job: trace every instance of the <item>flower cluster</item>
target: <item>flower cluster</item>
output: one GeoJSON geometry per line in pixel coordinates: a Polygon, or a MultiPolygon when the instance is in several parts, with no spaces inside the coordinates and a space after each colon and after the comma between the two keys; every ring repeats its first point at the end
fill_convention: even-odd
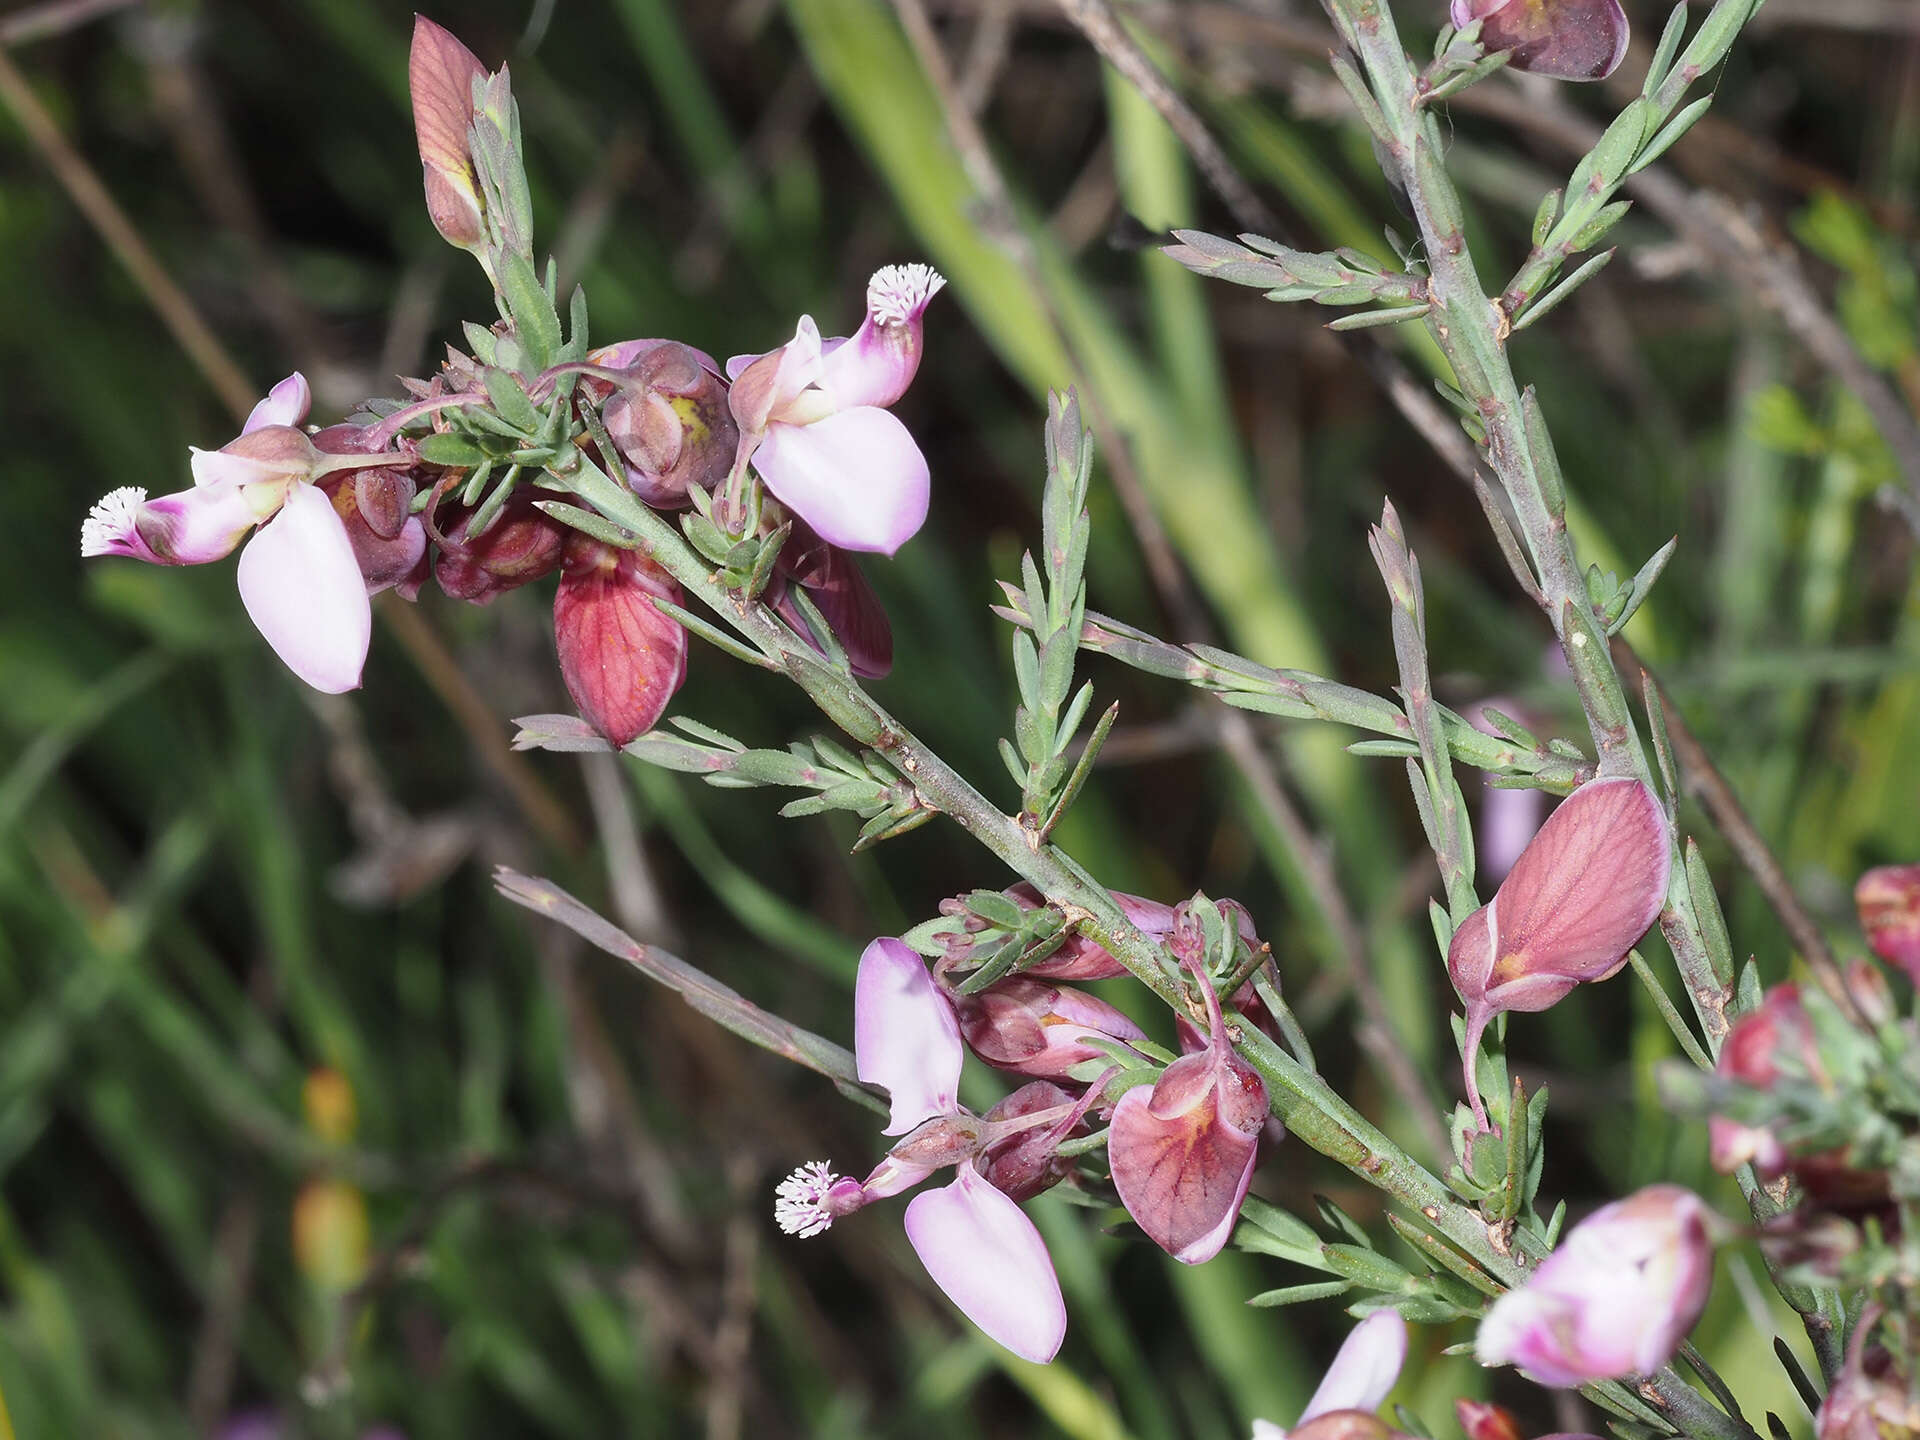
{"type": "MultiPolygon", "coordinates": [[[[1130,896],[1115,896],[1126,912],[1166,937],[1171,954],[1192,973],[1208,1029],[1192,1031],[1186,1054],[1154,1073],[1142,1031],[1121,1011],[1060,979],[1092,979],[1126,972],[1112,955],[1084,936],[1061,933],[1051,954],[974,992],[955,979],[971,957],[981,925],[947,932],[946,954],[934,970],[899,939],[876,939],[861,958],[855,993],[856,1060],[860,1078],[888,1090],[892,1114],[883,1134],[904,1136],[862,1182],[839,1176],[821,1161],[800,1166],[776,1191],[775,1219],[790,1235],[815,1236],[844,1214],[918,1184],[938,1169],[955,1167],[955,1181],[910,1203],[905,1219],[908,1236],[929,1273],[967,1317],[994,1339],[1027,1359],[1050,1360],[1065,1334],[1065,1310],[1050,1262],[1036,1232],[1017,1206],[1068,1177],[1074,1162],[1059,1152],[1091,1112],[1105,1118],[1112,1191],[1144,1233],[1182,1263],[1210,1260],[1226,1244],[1250,1182],[1269,1115],[1264,1083],[1229,1044],[1220,1001],[1203,967],[1201,899],[1176,908],[1130,896]],[[997,1069],[1031,1078],[981,1117],[964,1111],[955,1096],[967,1051],[997,1069]]],[[[1000,897],[1008,915],[1039,912],[1033,891],[1020,886],[1000,897]]],[[[1233,939],[1258,945],[1247,929],[1233,939]]]]}
{"type": "MultiPolygon", "coordinates": [[[[581,715],[617,746],[654,726],[686,674],[688,634],[676,617],[681,589],[645,551],[566,524],[532,487],[507,480],[486,491],[493,464],[458,442],[457,422],[479,423],[508,396],[531,416],[546,407],[575,445],[612,449],[599,458],[649,508],[751,517],[752,533],[734,535],[769,554],[763,597],[812,645],[806,608],[823,618],[858,676],[883,676],[892,663],[888,620],[849,552],[895,553],[926,520],[930,467],[906,428],[890,411],[912,382],[924,347],[923,312],[944,281],[925,265],[886,266],[869,282],[865,320],[849,339],[823,339],[810,316],[779,349],[718,365],[702,351],[667,338],[621,341],[529,375],[512,363],[527,349],[511,320],[468,333],[473,354],[454,349],[431,379],[406,381],[408,402],[370,402],[340,425],[309,429],[310,387],[297,372],[275,387],[226,447],[192,453],[193,489],[156,498],[129,486],[102,498],[82,527],[81,552],[178,566],[219,561],[243,543],[238,582],[248,616],[291,671],[317,689],[336,693],[358,687],[371,640],[371,596],[391,587],[411,601],[431,579],[448,597],[477,605],[558,571],[553,623],[562,678],[581,715]],[[776,503],[744,505],[736,492],[755,474],[776,503]]],[[[512,131],[504,71],[493,76],[446,30],[419,19],[409,68],[428,209],[443,237],[476,253],[497,277],[517,256],[512,210],[473,139],[489,120],[512,131]]]]}

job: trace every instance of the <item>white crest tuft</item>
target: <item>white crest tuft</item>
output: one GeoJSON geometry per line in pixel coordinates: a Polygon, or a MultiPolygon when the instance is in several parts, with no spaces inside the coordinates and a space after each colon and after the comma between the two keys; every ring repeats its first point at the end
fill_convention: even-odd
{"type": "Polygon", "coordinates": [[[870,280],[867,295],[868,312],[875,322],[883,326],[906,324],[917,318],[946,282],[931,266],[916,264],[887,266],[876,272],[870,280]]]}
{"type": "Polygon", "coordinates": [[[128,486],[116,489],[106,495],[93,506],[81,529],[81,556],[90,557],[118,553],[118,547],[134,536],[138,510],[148,497],[145,488],[128,486]]]}
{"type": "Polygon", "coordinates": [[[828,1193],[841,1178],[833,1173],[826,1161],[813,1161],[801,1166],[780,1183],[776,1190],[775,1220],[783,1232],[805,1238],[827,1231],[835,1217],[827,1202],[828,1193]]]}

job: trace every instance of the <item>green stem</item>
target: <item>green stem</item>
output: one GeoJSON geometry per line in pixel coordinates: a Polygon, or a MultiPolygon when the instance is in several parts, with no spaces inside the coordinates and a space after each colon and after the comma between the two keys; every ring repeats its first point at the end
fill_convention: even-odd
{"type": "Polygon", "coordinates": [[[1168,1005],[1183,1014],[1189,1010],[1180,987],[1165,968],[1160,947],[1131,925],[1106,889],[1086,880],[1057,847],[1034,843],[1033,833],[992,803],[866,693],[850,675],[831,668],[763,605],[727,591],[671,523],[609,478],[576,450],[568,467],[555,473],[560,483],[640,539],[640,549],[762,651],[781,656],[781,669],[847,734],[876,752],[914,786],[922,804],[953,819],[1018,874],[1055,902],[1065,905],[1078,928],[1105,948],[1168,1005]]]}
{"type": "MultiPolygon", "coordinates": [[[[1506,490],[1539,582],[1543,607],[1562,643],[1597,750],[1600,775],[1635,777],[1659,791],[1589,597],[1565,517],[1565,498],[1549,435],[1532,395],[1522,395],[1505,350],[1510,318],[1503,306],[1487,294],[1466,244],[1459,196],[1441,161],[1445,141],[1434,113],[1417,103],[1416,74],[1400,43],[1385,0],[1326,0],[1334,22],[1361,60],[1384,120],[1383,157],[1410,196],[1429,264],[1435,307],[1429,322],[1484,430],[1486,459],[1506,490]]],[[[1695,911],[1677,834],[1667,905],[1660,920],[1712,1050],[1717,1053],[1729,1024],[1733,994],[1730,978],[1716,974],[1695,911]]]]}

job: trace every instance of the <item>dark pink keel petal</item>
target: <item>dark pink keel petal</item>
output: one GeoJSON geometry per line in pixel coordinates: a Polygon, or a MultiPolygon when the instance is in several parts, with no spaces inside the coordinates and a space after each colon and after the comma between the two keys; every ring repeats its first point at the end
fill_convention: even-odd
{"type": "Polygon", "coordinates": [[[991,1338],[1022,1358],[1042,1364],[1052,1361],[1064,1338],[1067,1315],[1049,1254],[1036,1228],[1014,1201],[980,1178],[970,1161],[961,1164],[955,1180],[944,1188],[919,1194],[907,1207],[904,1220],[907,1237],[930,1275],[963,1314],[991,1338]]]}
{"type": "Polygon", "coordinates": [[[1577,790],[1552,813],[1499,887],[1493,909],[1497,919],[1488,991],[1529,976],[1548,973],[1573,981],[1598,980],[1614,972],[1661,911],[1668,886],[1671,846],[1665,813],[1649,788],[1638,780],[1619,778],[1593,781],[1577,790]]]}
{"type": "Polygon", "coordinates": [[[1257,1075],[1237,1058],[1211,1051],[1174,1061],[1151,1090],[1141,1086],[1127,1092],[1116,1106],[1109,1134],[1109,1160],[1115,1186],[1128,1212],[1150,1238],[1183,1263],[1200,1264],[1217,1254],[1228,1238],[1251,1179],[1267,1106],[1264,1086],[1257,1075]]]}
{"type": "Polygon", "coordinates": [[[571,546],[566,571],[556,593],[554,615],[556,641],[563,679],[582,716],[615,746],[622,746],[654,726],[686,676],[688,640],[685,629],[651,603],[655,597],[677,600],[680,593],[668,575],[638,555],[588,542],[571,546]]]}

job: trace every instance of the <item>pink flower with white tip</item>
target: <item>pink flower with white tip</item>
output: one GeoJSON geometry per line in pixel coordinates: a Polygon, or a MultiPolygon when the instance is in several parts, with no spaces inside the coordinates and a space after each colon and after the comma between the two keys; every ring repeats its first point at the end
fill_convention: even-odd
{"type": "Polygon", "coordinates": [[[324,454],[299,427],[311,405],[308,384],[296,371],[254,407],[239,437],[217,451],[192,450],[193,489],[152,499],[138,486],[114,490],[96,504],[81,529],[82,556],[119,555],[165,565],[202,564],[226,557],[256,525],[259,529],[242,554],[237,575],[242,601],[256,627],[293,672],[315,688],[333,694],[357,688],[369,645],[371,621],[368,588],[344,521],[317,481],[338,471],[394,464],[394,456],[324,454]]]}
{"type": "Polygon", "coordinates": [[[1594,1381],[1650,1374],[1668,1361],[1699,1318],[1707,1300],[1712,1277],[1715,1219],[1699,1197],[1680,1187],[1661,1183],[1604,1207],[1579,1224],[1522,1285],[1499,1297],[1480,1325],[1475,1350],[1482,1365],[1513,1364],[1537,1384],[1570,1388],[1594,1381]]]}
{"type": "Polygon", "coordinates": [[[930,484],[928,464],[905,426],[885,408],[899,401],[916,373],[923,347],[923,313],[945,281],[928,266],[886,266],[869,281],[866,320],[851,338],[822,340],[811,316],[801,317],[793,340],[772,353],[731,357],[726,368],[733,385],[728,400],[741,433],[741,448],[771,493],[829,543],[850,550],[892,554],[919,529],[927,514],[930,484]]]}
{"type": "Polygon", "coordinates": [[[861,1080],[887,1088],[892,1112],[883,1134],[905,1136],[863,1183],[835,1175],[823,1161],[801,1166],[776,1191],[775,1221],[789,1234],[811,1236],[826,1230],[832,1221],[878,1199],[905,1191],[950,1164],[958,1171],[950,1185],[915,1196],[904,1215],[907,1237],[932,1278],[963,1313],[987,1335],[1017,1355],[1040,1364],[1052,1360],[1064,1338],[1067,1314],[1055,1273],[1041,1235],[1013,1200],[984,1179],[976,1163],[988,1146],[1014,1135],[1053,1125],[1063,1138],[1085,1111],[1085,1100],[998,1121],[978,1118],[961,1109],[956,1098],[964,1051],[955,1017],[918,956],[899,940],[884,937],[869,944],[860,961],[856,985],[856,1065],[861,1080]]]}
{"type": "Polygon", "coordinates": [[[1384,1309],[1373,1312],[1350,1332],[1292,1431],[1265,1420],[1254,1421],[1253,1440],[1306,1440],[1323,1433],[1347,1436],[1383,1436],[1394,1433],[1373,1415],[1395,1385],[1409,1345],[1406,1322],[1394,1310],[1384,1309]]]}

